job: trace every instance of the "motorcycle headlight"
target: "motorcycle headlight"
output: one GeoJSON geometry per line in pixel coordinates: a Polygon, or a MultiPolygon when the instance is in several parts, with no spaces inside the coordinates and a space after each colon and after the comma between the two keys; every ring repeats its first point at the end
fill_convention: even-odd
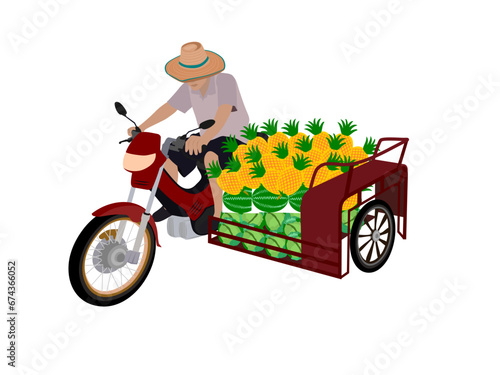
{"type": "Polygon", "coordinates": [[[144,170],[151,166],[154,162],[156,158],[156,154],[144,155],[140,155],[125,153],[123,161],[123,165],[124,169],[130,172],[135,172],[144,170]]]}

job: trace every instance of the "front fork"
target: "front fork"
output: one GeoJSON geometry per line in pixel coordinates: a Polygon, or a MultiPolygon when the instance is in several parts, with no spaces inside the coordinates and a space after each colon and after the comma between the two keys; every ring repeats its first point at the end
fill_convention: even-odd
{"type": "MultiPolygon", "coordinates": [[[[128,263],[137,264],[139,259],[140,253],[139,251],[146,229],[150,216],[150,212],[158,187],[163,171],[163,164],[159,170],[155,181],[151,191],[147,205],[145,211],[142,215],[137,236],[132,250],[128,250],[126,257],[128,263]]],[[[126,223],[125,221],[120,221],[118,229],[116,241],[119,243],[121,242],[126,223]]],[[[127,202],[132,202],[135,191],[135,187],[131,187],[128,198],[127,202]]]]}

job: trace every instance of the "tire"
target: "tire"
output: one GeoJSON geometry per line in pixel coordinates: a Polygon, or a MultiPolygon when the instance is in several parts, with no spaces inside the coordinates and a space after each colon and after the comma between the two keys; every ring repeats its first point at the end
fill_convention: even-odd
{"type": "Polygon", "coordinates": [[[141,255],[136,266],[126,262],[122,252],[133,249],[134,239],[128,241],[134,230],[138,231],[139,223],[133,223],[128,216],[122,215],[111,216],[97,217],[90,221],[77,238],[70,255],[68,270],[71,284],[75,292],[83,301],[96,306],[111,306],[123,302],[134,294],[140,287],[148,275],[153,263],[156,246],[156,241],[153,229],[148,222],[142,241],[140,249],[141,255]],[[124,222],[125,228],[121,244],[113,240],[120,222],[124,222]],[[121,257],[119,266],[105,264],[105,259],[111,259],[113,254],[121,257]],[[109,289],[111,285],[116,285],[115,289],[109,289]],[[97,278],[93,283],[92,280],[97,274],[97,278]],[[100,281],[101,287],[95,285],[100,281]],[[104,283],[108,283],[105,291],[104,283]],[[120,277],[121,283],[116,282],[120,277]],[[117,251],[122,253],[117,255],[117,251]],[[125,277],[126,282],[122,282],[125,277]],[[97,244],[93,246],[96,240],[97,244]]]}
{"type": "Polygon", "coordinates": [[[369,273],[379,270],[387,261],[391,253],[394,243],[396,230],[394,216],[392,211],[388,204],[381,200],[374,200],[362,207],[355,219],[351,230],[350,247],[352,260],[361,271],[369,273]],[[375,216],[373,219],[366,220],[368,215],[375,216]],[[375,252],[376,259],[372,258],[375,252]],[[384,246],[382,251],[378,248],[384,246]],[[368,236],[368,241],[363,239],[368,236]]]}

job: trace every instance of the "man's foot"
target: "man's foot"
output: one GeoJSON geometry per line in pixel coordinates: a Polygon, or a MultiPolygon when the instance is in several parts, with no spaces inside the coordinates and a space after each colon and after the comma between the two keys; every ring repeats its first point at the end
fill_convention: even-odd
{"type": "Polygon", "coordinates": [[[153,215],[153,218],[155,222],[160,222],[166,219],[172,215],[167,211],[168,210],[164,207],[162,207],[156,211],[153,215]]]}
{"type": "MultiPolygon", "coordinates": [[[[217,231],[219,226],[219,222],[215,220],[212,220],[211,223],[212,231],[217,231]]],[[[215,216],[214,219],[217,219],[215,216]]]]}

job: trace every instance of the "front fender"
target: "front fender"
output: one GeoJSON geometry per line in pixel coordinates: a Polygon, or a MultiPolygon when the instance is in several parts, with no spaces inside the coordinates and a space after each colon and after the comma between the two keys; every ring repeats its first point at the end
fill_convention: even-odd
{"type": "MultiPolygon", "coordinates": [[[[140,223],[142,215],[145,211],[143,207],[134,203],[128,202],[117,202],[102,207],[92,213],[92,215],[98,217],[114,215],[124,215],[129,217],[133,222],[140,223]]],[[[150,215],[149,222],[153,230],[154,234],[156,238],[156,242],[157,246],[161,247],[158,240],[157,227],[152,215],[150,215]]]]}

